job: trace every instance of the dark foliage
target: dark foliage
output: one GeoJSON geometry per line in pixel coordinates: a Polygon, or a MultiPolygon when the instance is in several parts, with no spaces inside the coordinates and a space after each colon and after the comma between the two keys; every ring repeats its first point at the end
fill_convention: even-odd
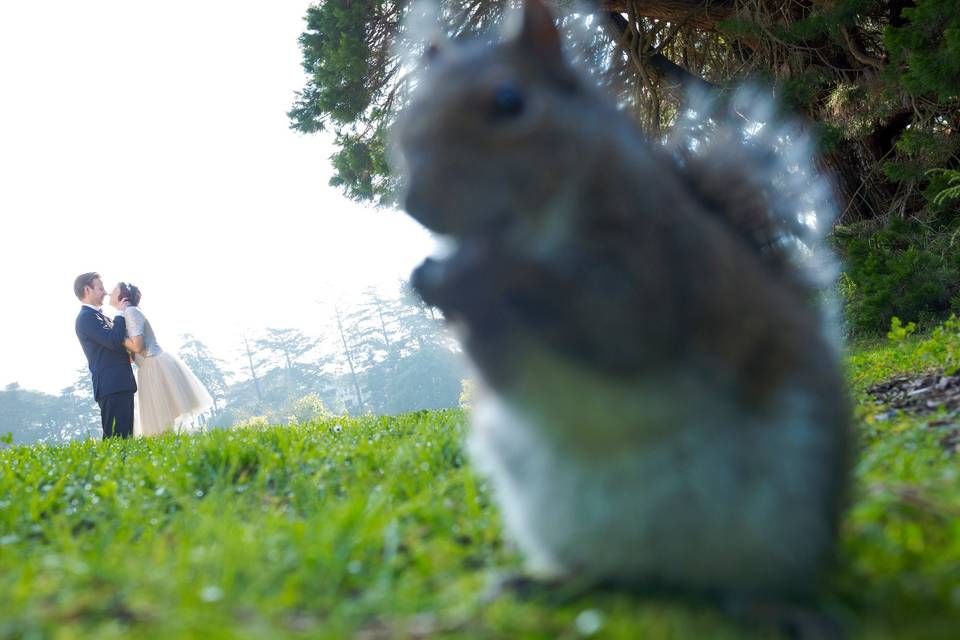
{"type": "Polygon", "coordinates": [[[885,227],[871,234],[862,233],[841,240],[846,249],[846,287],[841,287],[846,299],[848,321],[853,332],[881,332],[886,330],[893,316],[915,320],[927,325],[960,307],[960,250],[949,246],[940,247],[936,241],[944,236],[914,220],[908,221],[896,218],[885,227]]]}

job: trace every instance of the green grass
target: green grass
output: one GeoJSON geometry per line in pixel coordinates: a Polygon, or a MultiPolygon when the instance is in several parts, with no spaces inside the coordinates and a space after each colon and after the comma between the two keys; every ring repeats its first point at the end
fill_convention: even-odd
{"type": "MultiPolygon", "coordinates": [[[[777,637],[735,624],[706,605],[612,593],[485,600],[481,597],[498,571],[519,569],[520,559],[501,539],[501,525],[486,489],[466,465],[461,449],[466,419],[460,411],[409,414],[395,418],[340,419],[292,428],[239,429],[196,436],[11,448],[0,451],[0,638],[224,638],[343,637],[582,638],[716,638],[777,637]]],[[[820,605],[843,622],[854,638],[949,638],[960,628],[960,475],[955,458],[938,444],[943,431],[957,426],[929,424],[936,418],[897,415],[883,421],[864,390],[875,381],[923,368],[951,366],[953,328],[932,337],[901,336],[899,341],[859,345],[849,359],[849,379],[858,404],[859,455],[853,506],[845,523],[840,564],[820,597],[820,605]]]]}

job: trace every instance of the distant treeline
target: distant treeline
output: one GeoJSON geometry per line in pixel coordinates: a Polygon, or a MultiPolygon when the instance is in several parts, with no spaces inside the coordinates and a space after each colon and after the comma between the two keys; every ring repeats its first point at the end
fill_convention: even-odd
{"type": "MultiPolygon", "coordinates": [[[[366,290],[360,303],[348,308],[333,307],[331,330],[324,335],[309,335],[297,329],[269,328],[239,339],[233,370],[194,335],[184,335],[178,354],[206,386],[216,402],[211,414],[202,418],[208,428],[225,428],[242,423],[293,424],[333,414],[392,414],[457,406],[465,371],[456,342],[443,330],[441,315],[423,304],[403,286],[397,296],[385,297],[373,288],[366,290]]],[[[0,435],[12,433],[14,443],[56,443],[78,438],[99,437],[101,430],[98,409],[93,399],[89,372],[85,365],[77,370],[75,382],[54,395],[25,389],[13,382],[0,391],[0,435]]]]}

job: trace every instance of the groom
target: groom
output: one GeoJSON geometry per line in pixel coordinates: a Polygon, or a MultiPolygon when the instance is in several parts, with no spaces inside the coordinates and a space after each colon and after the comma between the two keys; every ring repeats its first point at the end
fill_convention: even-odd
{"type": "MultiPolygon", "coordinates": [[[[134,408],[134,394],[137,388],[128,354],[123,343],[126,333],[124,315],[118,315],[111,321],[100,309],[106,294],[100,275],[94,272],[82,274],[75,279],[74,292],[83,305],[76,320],[76,332],[87,359],[92,377],[94,397],[100,408],[104,439],[111,437],[130,437],[133,432],[134,408]]],[[[119,302],[118,310],[122,312],[129,305],[125,299],[119,302]]]]}

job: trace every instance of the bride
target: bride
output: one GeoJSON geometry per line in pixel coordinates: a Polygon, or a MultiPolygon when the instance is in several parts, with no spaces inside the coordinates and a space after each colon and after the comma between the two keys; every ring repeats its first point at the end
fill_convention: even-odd
{"type": "Polygon", "coordinates": [[[190,431],[197,429],[196,418],[213,405],[213,400],[202,384],[183,362],[174,355],[161,349],[150,324],[138,306],[141,298],[140,290],[132,284],[121,282],[110,292],[110,304],[115,307],[124,299],[130,302],[124,313],[127,335],[124,344],[133,355],[134,361],[137,365],[138,405],[134,427],[134,436],[148,436],[157,435],[169,430],[190,431]]]}

